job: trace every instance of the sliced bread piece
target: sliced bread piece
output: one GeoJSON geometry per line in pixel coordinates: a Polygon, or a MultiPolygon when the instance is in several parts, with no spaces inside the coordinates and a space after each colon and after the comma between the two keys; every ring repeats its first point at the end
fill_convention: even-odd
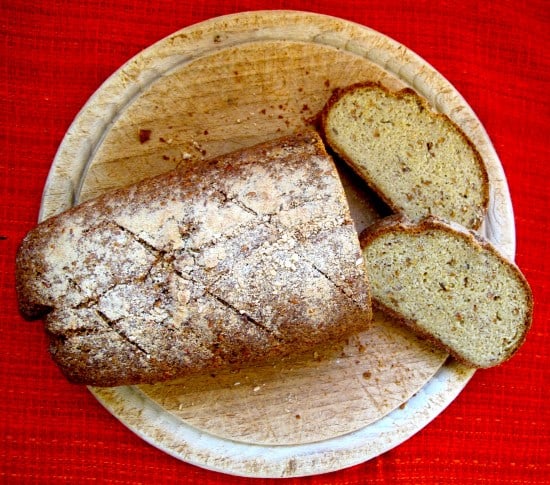
{"type": "Polygon", "coordinates": [[[432,216],[413,223],[400,216],[391,216],[367,228],[361,235],[361,242],[371,284],[373,301],[376,306],[399,319],[450,353],[460,361],[474,367],[485,368],[497,365],[508,359],[521,345],[531,324],[533,301],[529,285],[516,265],[503,257],[493,245],[457,224],[445,222],[432,216]]]}
{"type": "Polygon", "coordinates": [[[18,252],[16,277],[20,308],[26,319],[45,317],[53,357],[70,381],[100,386],[158,382],[191,373],[212,370],[299,352],[331,339],[336,340],[367,327],[371,318],[370,295],[357,235],[334,164],[317,134],[311,132],[302,136],[290,136],[227,155],[193,168],[174,171],[86,202],[39,225],[26,236],[18,252]]]}
{"type": "Polygon", "coordinates": [[[329,146],[363,178],[395,212],[402,213],[412,220],[433,214],[447,220],[453,220],[468,228],[477,229],[482,222],[488,205],[489,189],[486,169],[476,148],[458,126],[443,114],[434,112],[425,101],[411,89],[391,92],[379,84],[364,83],[337,90],[331,97],[321,115],[321,126],[325,139],[329,146]]]}

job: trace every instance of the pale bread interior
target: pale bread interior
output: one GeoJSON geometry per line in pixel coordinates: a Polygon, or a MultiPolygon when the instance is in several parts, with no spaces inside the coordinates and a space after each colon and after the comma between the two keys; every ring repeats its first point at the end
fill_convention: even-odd
{"type": "Polygon", "coordinates": [[[341,95],[326,111],[323,126],[328,143],[341,156],[375,189],[396,212],[404,213],[409,219],[416,219],[431,214],[457,222],[469,228],[478,228],[483,218],[487,201],[487,184],[485,171],[477,152],[462,132],[445,116],[434,113],[412,90],[394,94],[376,85],[368,85],[349,90],[341,95]]]}
{"type": "Polygon", "coordinates": [[[364,249],[364,255],[368,269],[374,299],[401,317],[422,333],[438,341],[461,360],[477,367],[489,367],[505,361],[521,344],[530,319],[530,293],[516,267],[501,258],[498,254],[452,232],[432,229],[418,233],[399,231],[388,231],[370,241],[364,249]]]}

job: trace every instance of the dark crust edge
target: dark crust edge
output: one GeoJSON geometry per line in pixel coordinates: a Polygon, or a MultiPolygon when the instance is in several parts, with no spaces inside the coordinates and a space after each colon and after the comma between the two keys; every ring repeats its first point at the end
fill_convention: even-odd
{"type": "Polygon", "coordinates": [[[521,284],[527,297],[528,303],[526,317],[523,323],[523,332],[513,348],[499,361],[487,366],[482,366],[465,358],[451,347],[445,344],[428,332],[420,328],[415,321],[406,318],[401,314],[381,303],[376,297],[372,295],[373,306],[391,316],[399,323],[408,327],[421,337],[448,353],[459,362],[469,367],[478,368],[485,368],[494,367],[507,361],[518,351],[525,341],[529,330],[532,324],[534,305],[532,290],[527,280],[517,265],[508,259],[490,242],[473,231],[454,223],[452,225],[446,221],[436,216],[428,216],[417,222],[412,222],[401,214],[396,214],[377,221],[362,232],[360,236],[360,242],[362,250],[374,240],[384,234],[392,232],[401,232],[409,234],[420,234],[428,230],[441,230],[462,238],[471,245],[483,251],[489,251],[499,259],[503,265],[508,266],[521,284]]]}
{"type": "Polygon", "coordinates": [[[476,146],[460,127],[444,113],[436,112],[426,100],[411,88],[404,88],[398,91],[392,91],[379,82],[366,81],[357,83],[341,88],[336,88],[321,111],[318,118],[318,128],[324,141],[343,161],[349,165],[358,176],[362,178],[381,199],[396,213],[400,213],[401,209],[375,184],[373,180],[369,177],[355,164],[353,160],[340,150],[333,141],[327,128],[327,118],[330,110],[342,97],[359,89],[378,89],[395,98],[404,98],[409,97],[413,98],[435,117],[441,118],[464,139],[471,149],[482,176],[483,199],[481,207],[481,216],[476,224],[471,229],[479,229],[487,212],[489,203],[490,183],[486,165],[476,146]]]}

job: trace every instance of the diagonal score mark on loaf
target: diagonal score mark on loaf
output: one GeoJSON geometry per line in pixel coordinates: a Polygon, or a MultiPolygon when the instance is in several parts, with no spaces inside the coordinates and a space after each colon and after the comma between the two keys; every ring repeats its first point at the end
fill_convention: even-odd
{"type": "Polygon", "coordinates": [[[99,310],[96,310],[96,314],[101,318],[110,329],[116,333],[133,347],[140,352],[148,356],[148,351],[144,348],[137,342],[128,337],[123,331],[117,327],[118,320],[111,320],[109,317],[99,310]]]}
{"type": "Polygon", "coordinates": [[[222,298],[207,290],[206,293],[212,297],[237,315],[241,316],[243,319],[252,324],[267,332],[272,334],[278,341],[282,342],[284,340],[274,330],[267,327],[260,322],[256,320],[249,315],[245,311],[239,310],[230,303],[222,298]]]}
{"type": "MultiPolygon", "coordinates": [[[[245,211],[260,219],[261,223],[266,223],[275,228],[277,224],[282,224],[290,231],[282,236],[291,238],[294,245],[294,254],[302,246],[299,257],[304,259],[311,267],[337,287],[345,297],[350,299],[355,303],[359,303],[354,293],[345,282],[338,281],[332,277],[329,270],[320,267],[310,256],[314,251],[320,252],[325,251],[327,255],[333,255],[332,261],[338,261],[338,253],[342,253],[344,249],[352,252],[354,241],[345,237],[340,239],[351,246],[345,248],[334,245],[327,247],[323,246],[323,238],[319,237],[320,233],[342,229],[345,224],[351,224],[351,219],[346,219],[340,215],[331,220],[331,225],[320,225],[310,229],[309,234],[304,232],[298,224],[291,222],[297,211],[304,210],[308,212],[308,218],[312,220],[311,211],[321,209],[322,213],[318,214],[315,219],[327,222],[327,209],[326,205],[329,197],[313,197],[303,200],[301,205],[291,205],[287,207],[280,206],[280,213],[259,213],[254,209],[235,196],[231,197],[221,189],[217,188],[224,201],[233,203],[245,211]]],[[[326,259],[318,257],[314,259],[318,262],[326,259]]],[[[362,264],[362,260],[358,259],[355,264],[362,264]]]]}

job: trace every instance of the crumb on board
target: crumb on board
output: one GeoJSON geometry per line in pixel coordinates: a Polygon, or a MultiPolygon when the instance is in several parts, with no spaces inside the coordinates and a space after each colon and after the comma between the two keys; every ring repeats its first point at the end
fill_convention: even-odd
{"type": "Polygon", "coordinates": [[[138,135],[140,143],[145,143],[150,140],[151,136],[152,130],[148,129],[139,129],[138,135]]]}

